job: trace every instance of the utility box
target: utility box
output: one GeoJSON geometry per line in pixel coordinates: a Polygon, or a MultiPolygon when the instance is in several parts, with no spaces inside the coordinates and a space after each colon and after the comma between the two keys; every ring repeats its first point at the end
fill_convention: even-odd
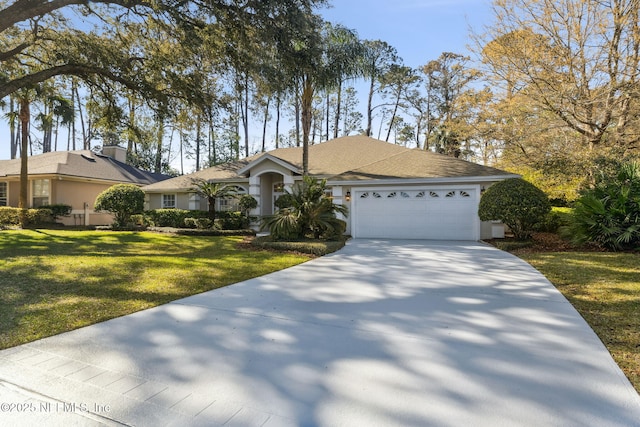
{"type": "Polygon", "coordinates": [[[504,226],[505,225],[500,222],[492,222],[491,227],[492,238],[505,238],[505,230],[504,226]]]}

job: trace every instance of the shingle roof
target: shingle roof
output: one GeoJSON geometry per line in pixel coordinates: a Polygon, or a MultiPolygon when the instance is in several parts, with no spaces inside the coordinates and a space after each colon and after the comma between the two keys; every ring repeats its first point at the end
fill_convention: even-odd
{"type": "MultiPolygon", "coordinates": [[[[309,146],[309,175],[326,177],[332,181],[356,181],[372,179],[415,179],[428,178],[510,176],[508,172],[431,152],[399,146],[364,136],[348,136],[309,146]]],[[[258,160],[267,153],[260,153],[237,162],[219,165],[188,175],[178,177],[144,187],[146,191],[185,190],[192,187],[191,178],[200,178],[208,180],[246,180],[246,177],[238,175],[237,171],[258,160]]],[[[296,168],[302,170],[302,147],[273,149],[268,154],[284,161],[296,168]]]]}
{"type": "Polygon", "coordinates": [[[510,175],[510,173],[497,169],[458,159],[424,150],[415,149],[402,152],[387,158],[353,170],[347,171],[332,177],[331,181],[355,181],[377,179],[392,179],[445,178],[484,177],[510,175]]]}
{"type": "MultiPolygon", "coordinates": [[[[65,176],[145,185],[168,179],[167,175],[153,173],[141,170],[107,156],[101,155],[88,150],[64,151],[46,153],[29,157],[28,162],[28,175],[61,175],[65,176]]],[[[20,176],[20,158],[11,160],[0,160],[0,176],[20,176]]]]}

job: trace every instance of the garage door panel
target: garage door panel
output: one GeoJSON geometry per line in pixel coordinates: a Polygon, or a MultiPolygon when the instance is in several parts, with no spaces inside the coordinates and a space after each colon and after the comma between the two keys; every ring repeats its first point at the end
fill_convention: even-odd
{"type": "Polygon", "coordinates": [[[476,240],[477,201],[475,188],[422,188],[420,189],[381,190],[356,191],[354,199],[355,231],[354,236],[362,238],[434,239],[443,240],[476,240]]]}

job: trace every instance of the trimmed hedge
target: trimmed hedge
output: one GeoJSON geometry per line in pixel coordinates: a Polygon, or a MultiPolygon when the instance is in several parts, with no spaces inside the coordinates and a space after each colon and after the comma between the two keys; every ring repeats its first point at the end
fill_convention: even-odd
{"type": "MultiPolygon", "coordinates": [[[[35,209],[27,209],[26,226],[36,226],[54,223],[54,219],[51,210],[45,207],[35,209]]],[[[20,226],[20,213],[21,209],[12,207],[0,207],[0,225],[9,226],[20,226]]]]}
{"type": "Polygon", "coordinates": [[[144,215],[148,220],[148,225],[155,227],[171,227],[178,228],[185,227],[185,218],[206,218],[209,214],[204,211],[196,211],[177,209],[154,209],[156,210],[145,211],[144,215]]]}
{"type": "Polygon", "coordinates": [[[147,231],[162,233],[193,236],[255,236],[255,231],[250,229],[236,230],[227,230],[205,229],[192,229],[186,228],[164,227],[148,227],[147,231]]]}
{"type": "Polygon", "coordinates": [[[262,236],[254,239],[252,243],[255,246],[262,249],[268,249],[280,251],[289,251],[309,254],[311,255],[322,256],[336,251],[344,247],[346,243],[346,239],[330,241],[308,240],[310,241],[274,241],[271,236],[262,236]]]}
{"type": "Polygon", "coordinates": [[[199,228],[206,229],[211,227],[221,230],[240,230],[248,228],[249,224],[247,218],[240,212],[218,212],[215,222],[211,223],[209,217],[209,213],[205,211],[174,209],[157,209],[144,212],[146,225],[156,227],[189,228],[199,228]]]}

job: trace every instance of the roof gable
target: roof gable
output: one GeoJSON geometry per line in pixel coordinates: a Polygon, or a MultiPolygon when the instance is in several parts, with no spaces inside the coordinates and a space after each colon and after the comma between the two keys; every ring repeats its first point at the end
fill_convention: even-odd
{"type": "Polygon", "coordinates": [[[270,161],[284,168],[289,170],[294,173],[301,174],[301,169],[295,165],[290,163],[285,160],[275,156],[269,153],[265,153],[254,160],[237,170],[237,175],[244,175],[249,174],[252,169],[264,163],[265,162],[270,161]]]}

